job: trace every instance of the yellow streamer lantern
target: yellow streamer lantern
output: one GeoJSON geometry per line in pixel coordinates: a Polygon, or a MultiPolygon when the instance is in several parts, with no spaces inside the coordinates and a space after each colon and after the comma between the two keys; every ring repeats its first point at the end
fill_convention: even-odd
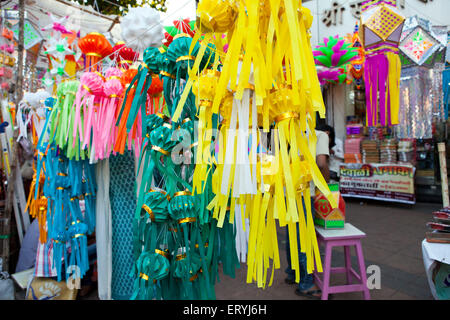
{"type": "MultiPolygon", "coordinates": [[[[248,250],[248,262],[247,282],[257,281],[258,287],[265,287],[270,259],[275,270],[280,267],[275,223],[277,219],[280,226],[289,228],[292,267],[296,272],[296,281],[300,280],[299,271],[298,250],[307,254],[307,270],[310,274],[317,265],[319,273],[322,269],[311,208],[310,181],[329,199],[332,208],[338,206],[315,162],[316,151],[315,120],[317,111],[321,117],[325,117],[325,109],[312,53],[309,30],[313,19],[310,11],[297,0],[201,0],[198,5],[196,38],[202,33],[206,43],[213,41],[217,48],[221,48],[222,33],[227,33],[228,47],[227,53],[220,52],[221,72],[213,79],[208,79],[206,75],[195,76],[194,67],[188,82],[196,83],[193,90],[199,101],[200,114],[205,104],[210,114],[219,114],[222,120],[219,135],[219,151],[213,162],[216,167],[212,181],[215,197],[208,206],[221,228],[228,209],[233,223],[235,206],[241,206],[242,219],[248,218],[250,223],[248,250]],[[272,136],[271,155],[264,153],[261,146],[262,132],[269,132],[273,127],[272,136]],[[297,222],[299,226],[300,247],[297,247],[297,222]],[[215,89],[211,97],[211,85],[215,89]],[[200,89],[204,85],[207,93],[200,89]]],[[[196,63],[202,60],[202,49],[196,57],[196,63]]],[[[183,108],[182,98],[176,109],[183,108]]],[[[206,128],[200,115],[201,127],[206,128]]],[[[272,285],[273,272],[268,284],[272,285]]]]}
{"type": "Polygon", "coordinates": [[[198,102],[198,108],[197,112],[198,116],[198,124],[197,128],[198,132],[196,163],[193,182],[193,188],[194,192],[202,193],[202,184],[207,178],[207,173],[208,165],[211,165],[212,161],[210,153],[210,148],[212,137],[212,103],[214,96],[218,79],[220,75],[220,72],[210,69],[206,69],[202,73],[193,83],[193,88],[192,90],[198,102]]]}

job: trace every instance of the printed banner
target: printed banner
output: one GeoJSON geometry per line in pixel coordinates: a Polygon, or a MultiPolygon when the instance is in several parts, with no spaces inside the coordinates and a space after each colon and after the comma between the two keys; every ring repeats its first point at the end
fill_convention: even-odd
{"type": "Polygon", "coordinates": [[[343,197],[353,197],[414,204],[416,202],[414,186],[414,181],[415,167],[406,165],[376,164],[346,164],[340,166],[340,191],[343,197]]]}

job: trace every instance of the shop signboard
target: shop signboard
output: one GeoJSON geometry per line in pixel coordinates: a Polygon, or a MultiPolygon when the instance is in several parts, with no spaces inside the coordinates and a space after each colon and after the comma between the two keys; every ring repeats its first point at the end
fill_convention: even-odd
{"type": "Polygon", "coordinates": [[[414,181],[415,167],[408,165],[384,164],[345,164],[340,166],[340,192],[343,197],[350,197],[371,199],[414,204],[416,201],[414,186],[414,181]]]}

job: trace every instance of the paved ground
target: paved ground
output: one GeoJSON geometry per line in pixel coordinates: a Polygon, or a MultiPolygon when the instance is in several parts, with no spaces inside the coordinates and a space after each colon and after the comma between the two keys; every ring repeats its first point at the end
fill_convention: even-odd
{"type": "MultiPolygon", "coordinates": [[[[351,223],[366,233],[367,237],[362,240],[363,250],[365,256],[366,266],[375,265],[379,266],[381,271],[381,289],[370,290],[372,300],[427,300],[432,299],[426,277],[422,258],[421,243],[424,238],[426,228],[425,224],[430,220],[431,212],[440,208],[439,204],[419,203],[413,206],[372,201],[347,200],[347,222],[351,223]]],[[[272,286],[263,290],[257,288],[255,284],[245,284],[247,266],[243,265],[237,270],[235,279],[221,275],[221,282],[216,285],[216,295],[218,300],[298,300],[305,299],[294,294],[295,286],[285,284],[284,280],[285,276],[284,270],[286,266],[285,253],[285,228],[279,228],[278,233],[281,263],[281,268],[275,271],[274,282],[272,286]]],[[[362,293],[333,294],[330,299],[341,300],[357,300],[362,299],[362,293]]],[[[336,247],[333,252],[332,266],[344,266],[343,251],[336,247]]],[[[345,284],[345,275],[338,275],[332,278],[332,285],[345,284]]],[[[93,300],[98,299],[95,291],[83,299],[93,300]]],[[[356,258],[353,257],[352,265],[357,270],[356,258]]]]}
{"type": "MultiPolygon", "coordinates": [[[[372,265],[379,265],[381,272],[381,290],[370,290],[372,300],[391,300],[432,299],[425,273],[422,257],[421,244],[425,234],[425,224],[429,221],[431,212],[440,208],[438,204],[419,203],[413,206],[372,201],[368,202],[361,202],[357,200],[347,200],[347,221],[365,232],[367,236],[362,242],[366,263],[366,267],[372,265]]],[[[286,300],[305,299],[294,294],[295,286],[285,284],[284,280],[285,276],[284,271],[287,262],[282,258],[281,270],[276,270],[273,286],[264,290],[259,289],[253,284],[245,284],[246,268],[244,264],[238,272],[235,279],[224,276],[216,288],[217,299],[243,300],[248,299],[274,300],[279,299],[286,300]]],[[[333,249],[332,266],[344,266],[343,250],[333,249]]],[[[362,299],[362,293],[333,294],[332,299],[344,299],[351,300],[362,299]]],[[[280,255],[285,258],[285,228],[280,228],[278,232],[279,237],[280,255]]],[[[345,284],[345,276],[338,275],[332,278],[332,285],[345,284]]],[[[357,270],[356,258],[353,256],[352,266],[357,270]]]]}

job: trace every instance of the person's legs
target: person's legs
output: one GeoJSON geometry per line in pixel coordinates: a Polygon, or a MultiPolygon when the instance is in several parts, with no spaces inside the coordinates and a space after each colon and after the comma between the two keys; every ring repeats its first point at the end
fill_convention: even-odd
{"type": "Polygon", "coordinates": [[[308,274],[307,271],[307,261],[306,254],[299,251],[299,258],[300,276],[300,280],[298,285],[298,289],[303,292],[307,291],[313,287],[314,283],[314,279],[313,274],[308,274]]]}
{"type": "MultiPolygon", "coordinates": [[[[307,271],[307,261],[306,254],[302,252],[301,252],[300,248],[299,227],[297,223],[297,239],[299,251],[298,250],[299,256],[300,278],[299,284],[298,287],[300,291],[306,291],[313,287],[314,283],[314,279],[313,274],[308,274],[307,271]]],[[[306,208],[303,198],[302,200],[303,210],[305,215],[305,219],[307,222],[306,212],[306,208]]],[[[311,208],[314,208],[313,198],[312,200],[311,198],[311,208]]]]}
{"type": "MultiPolygon", "coordinates": [[[[295,291],[298,293],[303,293],[312,292],[310,295],[315,297],[320,296],[320,292],[314,282],[314,278],[313,274],[307,274],[307,261],[306,254],[301,252],[300,248],[299,225],[297,222],[296,226],[297,230],[297,240],[298,254],[299,264],[300,280],[298,284],[298,289],[295,291]]],[[[288,283],[294,283],[295,279],[295,272],[296,271],[292,270],[291,263],[290,251],[289,240],[289,231],[286,226],[286,248],[287,262],[288,266],[285,271],[287,274],[287,278],[284,280],[288,283]]],[[[305,215],[306,220],[306,210],[303,200],[303,208],[305,215]]],[[[311,208],[313,208],[313,202],[312,204],[311,208]]],[[[311,198],[311,203],[313,201],[311,198]]]]}
{"type": "Polygon", "coordinates": [[[285,280],[285,282],[291,284],[295,283],[295,272],[291,267],[290,244],[289,246],[289,231],[287,225],[286,227],[286,253],[287,263],[287,267],[285,270],[286,274],[287,272],[287,277],[285,280]]]}

